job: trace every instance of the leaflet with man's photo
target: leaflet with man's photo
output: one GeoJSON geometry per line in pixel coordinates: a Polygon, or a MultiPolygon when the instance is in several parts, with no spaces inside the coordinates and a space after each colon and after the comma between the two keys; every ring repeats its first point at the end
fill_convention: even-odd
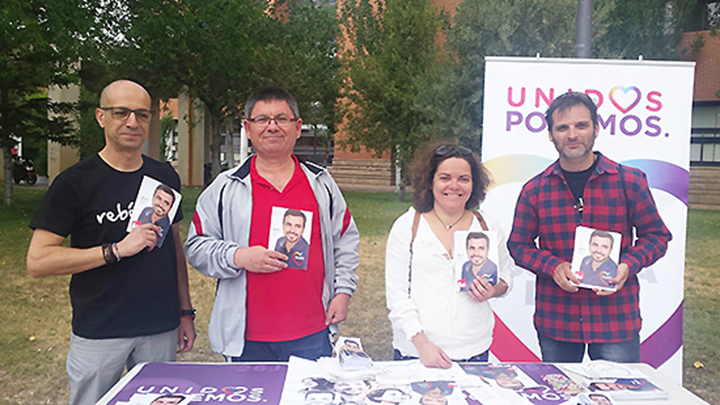
{"type": "Polygon", "coordinates": [[[136,227],[143,224],[152,223],[159,227],[157,238],[156,246],[161,248],[167,235],[171,230],[173,220],[180,205],[181,198],[181,194],[169,186],[159,181],[148,176],[144,176],[141,183],[139,190],[133,205],[131,217],[126,231],[130,232],[136,227]]]}
{"type": "Polygon", "coordinates": [[[609,281],[616,277],[620,254],[622,234],[616,232],[612,232],[580,226],[576,228],[574,249],[571,270],[580,281],[578,286],[584,288],[616,291],[616,285],[609,281]]]}
{"type": "Polygon", "coordinates": [[[527,388],[545,385],[535,381],[529,376],[515,365],[511,364],[461,364],[462,369],[469,375],[476,376],[491,386],[497,388],[512,390],[518,392],[527,388]]]}
{"type": "Polygon", "coordinates": [[[272,207],[269,237],[268,248],[284,254],[288,257],[287,262],[289,269],[294,269],[307,270],[307,265],[309,257],[309,247],[312,230],[312,212],[299,210],[285,207],[272,207]]]}
{"type": "Polygon", "coordinates": [[[454,235],[454,250],[453,255],[458,289],[461,291],[468,291],[471,285],[477,277],[482,277],[487,280],[490,284],[495,285],[498,283],[498,253],[493,242],[497,236],[496,232],[492,231],[456,231],[454,235]]]}

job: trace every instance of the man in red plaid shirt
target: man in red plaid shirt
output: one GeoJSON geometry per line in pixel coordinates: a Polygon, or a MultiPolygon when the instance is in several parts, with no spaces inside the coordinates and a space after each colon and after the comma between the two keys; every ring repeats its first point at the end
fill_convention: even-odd
{"type": "Polygon", "coordinates": [[[639,332],[641,325],[639,306],[639,287],[637,275],[644,267],[650,266],[665,254],[671,235],[661,219],[649,189],[645,174],[637,169],[621,165],[592,150],[598,131],[597,107],[584,93],[568,92],[555,99],[546,112],[549,136],[559,154],[558,160],[525,184],[518,199],[513,226],[508,242],[509,251],[518,265],[537,274],[534,321],[544,362],[581,362],[587,345],[589,358],[623,362],[639,362],[639,332]],[[571,271],[575,230],[580,225],[595,229],[622,233],[621,254],[616,277],[610,281],[617,285],[617,292],[581,289],[574,285],[580,282],[571,271]],[[637,239],[632,239],[634,227],[637,239]]]}

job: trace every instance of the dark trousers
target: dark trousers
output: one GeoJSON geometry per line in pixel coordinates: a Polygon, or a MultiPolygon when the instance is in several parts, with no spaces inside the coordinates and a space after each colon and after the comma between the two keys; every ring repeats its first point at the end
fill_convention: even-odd
{"type": "Polygon", "coordinates": [[[227,362],[272,362],[277,361],[288,362],[290,355],[316,361],[320,357],[328,357],[332,355],[332,347],[330,341],[330,336],[327,329],[324,329],[319,332],[305,337],[293,340],[280,342],[269,342],[247,341],[246,340],[242,356],[226,356],[227,362]]]}
{"type": "Polygon", "coordinates": [[[587,347],[589,357],[593,360],[601,359],[621,363],[635,363],[640,362],[640,348],[639,335],[636,334],[634,338],[628,341],[607,343],[593,343],[571,342],[559,341],[538,333],[539,344],[542,352],[542,358],[544,362],[557,362],[578,363],[582,361],[587,347]]]}

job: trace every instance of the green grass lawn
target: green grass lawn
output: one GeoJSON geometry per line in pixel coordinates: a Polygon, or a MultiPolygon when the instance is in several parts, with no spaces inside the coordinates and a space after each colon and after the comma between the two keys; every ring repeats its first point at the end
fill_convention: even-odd
{"type": "MultiPolygon", "coordinates": [[[[28,224],[45,191],[41,190],[16,188],[16,203],[13,207],[0,209],[0,304],[4,310],[0,327],[0,383],[3,387],[0,404],[48,404],[67,403],[68,391],[64,363],[69,344],[71,310],[67,290],[69,277],[53,277],[35,280],[28,275],[25,266],[25,257],[31,234],[28,224]]],[[[720,282],[717,277],[715,248],[720,242],[720,212],[690,210],[686,266],[684,334],[684,386],[710,403],[720,405],[720,391],[716,387],[720,374],[720,334],[716,331],[720,316],[720,282]],[[692,366],[695,361],[703,363],[702,369],[692,366]]],[[[391,331],[385,307],[383,272],[386,236],[394,220],[407,209],[410,203],[399,203],[393,193],[373,193],[345,192],[346,197],[361,234],[359,287],[351,303],[349,318],[342,326],[342,335],[362,337],[365,348],[375,360],[391,359],[391,331]]],[[[215,282],[191,269],[190,282],[193,301],[199,312],[196,322],[198,337],[194,350],[180,357],[180,361],[222,361],[220,356],[211,351],[207,335],[207,327],[214,297],[215,282]]],[[[200,189],[185,188],[182,203],[185,216],[182,227],[184,237],[200,189]]]]}

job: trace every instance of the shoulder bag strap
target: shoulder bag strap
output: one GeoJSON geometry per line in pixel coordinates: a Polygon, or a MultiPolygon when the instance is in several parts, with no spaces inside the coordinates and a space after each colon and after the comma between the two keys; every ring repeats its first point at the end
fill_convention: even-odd
{"type": "Polygon", "coordinates": [[[410,254],[408,263],[408,296],[412,295],[411,294],[411,289],[412,267],[413,247],[413,243],[417,233],[418,228],[421,215],[420,211],[416,211],[413,222],[411,233],[411,239],[409,245],[409,252],[410,254]]]}
{"type": "Polygon", "coordinates": [[[472,211],[473,213],[480,223],[481,227],[484,231],[488,231],[489,230],[487,225],[484,219],[480,213],[478,212],[480,211],[472,211]]]}

